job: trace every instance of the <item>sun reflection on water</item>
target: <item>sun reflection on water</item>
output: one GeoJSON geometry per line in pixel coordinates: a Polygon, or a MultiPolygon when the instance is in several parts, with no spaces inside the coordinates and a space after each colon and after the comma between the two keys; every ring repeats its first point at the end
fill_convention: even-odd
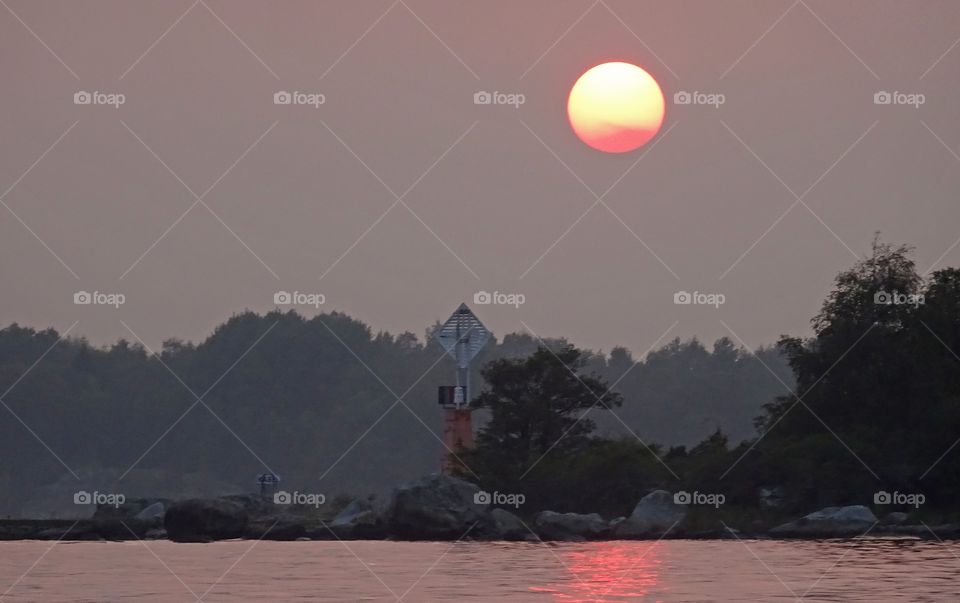
{"type": "Polygon", "coordinates": [[[590,544],[586,550],[580,545],[574,550],[559,545],[554,552],[558,559],[567,569],[556,582],[544,585],[532,585],[529,590],[535,593],[552,595],[555,601],[574,603],[593,601],[621,601],[642,599],[648,595],[659,585],[660,569],[663,562],[662,542],[652,542],[645,545],[637,542],[603,542],[590,544]]]}

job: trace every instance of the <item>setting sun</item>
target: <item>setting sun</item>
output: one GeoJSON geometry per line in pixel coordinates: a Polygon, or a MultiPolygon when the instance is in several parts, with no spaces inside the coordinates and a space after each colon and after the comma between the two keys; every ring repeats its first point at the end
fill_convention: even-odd
{"type": "Polygon", "coordinates": [[[571,90],[568,102],[568,115],[571,126],[580,139],[593,148],[610,153],[621,153],[631,151],[645,144],[658,133],[664,117],[664,99],[660,87],[651,75],[636,65],[623,62],[609,62],[591,68],[578,79],[571,90]]]}

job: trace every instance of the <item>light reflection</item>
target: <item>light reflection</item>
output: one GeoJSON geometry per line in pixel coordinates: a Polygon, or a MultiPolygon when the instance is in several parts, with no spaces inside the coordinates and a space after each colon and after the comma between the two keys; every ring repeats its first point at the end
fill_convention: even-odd
{"type": "Polygon", "coordinates": [[[576,545],[574,549],[562,544],[555,548],[555,554],[564,567],[557,568],[563,573],[558,575],[558,581],[547,585],[536,585],[529,587],[531,592],[551,594],[555,601],[574,603],[592,601],[619,601],[643,599],[658,585],[660,568],[663,562],[661,542],[600,542],[576,545]]]}

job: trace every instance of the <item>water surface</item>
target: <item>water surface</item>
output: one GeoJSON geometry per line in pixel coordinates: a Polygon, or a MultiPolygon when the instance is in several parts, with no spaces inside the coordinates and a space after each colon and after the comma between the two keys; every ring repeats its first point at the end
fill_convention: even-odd
{"type": "Polygon", "coordinates": [[[688,541],[539,544],[532,543],[274,542],[233,541],[208,544],[178,544],[165,541],[135,542],[0,542],[0,600],[7,602],[36,601],[369,601],[681,601],[960,601],[960,544],[931,541],[864,539],[853,541],[688,541]]]}

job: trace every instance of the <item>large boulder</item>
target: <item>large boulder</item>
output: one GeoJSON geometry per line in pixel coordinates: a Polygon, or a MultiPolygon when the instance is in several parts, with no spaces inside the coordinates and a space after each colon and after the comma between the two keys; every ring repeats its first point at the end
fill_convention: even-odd
{"type": "Polygon", "coordinates": [[[339,539],[375,539],[384,537],[386,532],[385,519],[386,507],[375,495],[363,498],[358,498],[349,503],[329,524],[330,529],[339,539]]]}
{"type": "Polygon", "coordinates": [[[807,515],[795,521],[784,524],[771,529],[770,534],[774,536],[791,537],[817,537],[824,538],[857,536],[863,533],[877,523],[877,519],[873,513],[868,507],[861,505],[838,507],[828,507],[807,515]]]}
{"type": "Polygon", "coordinates": [[[166,512],[166,508],[163,502],[157,501],[146,506],[133,517],[138,520],[145,521],[158,519],[162,519],[166,512]]]}
{"type": "Polygon", "coordinates": [[[169,499],[153,498],[133,498],[125,500],[121,505],[98,504],[92,517],[96,520],[128,520],[132,519],[148,521],[162,518],[166,505],[170,503],[169,499]],[[148,513],[143,513],[147,508],[152,510],[148,513]],[[155,512],[159,507],[159,513],[155,512]]]}
{"type": "Polygon", "coordinates": [[[307,536],[307,528],[302,518],[288,515],[278,516],[260,516],[248,518],[241,538],[255,540],[293,541],[307,536]]]}
{"type": "Polygon", "coordinates": [[[551,511],[541,511],[535,518],[535,529],[541,538],[547,540],[570,540],[575,541],[595,539],[605,537],[609,532],[609,524],[598,514],[559,513],[551,511]]]}
{"type": "Polygon", "coordinates": [[[223,498],[217,499],[189,499],[171,504],[164,517],[164,526],[170,540],[178,542],[206,542],[242,537],[248,521],[247,507],[240,501],[223,498]]]}
{"type": "Polygon", "coordinates": [[[477,496],[480,491],[476,485],[447,475],[434,474],[402,485],[394,490],[385,513],[386,526],[391,534],[401,538],[415,540],[461,538],[472,526],[482,531],[488,520],[487,509],[489,505],[477,496]]]}
{"type": "Polygon", "coordinates": [[[490,527],[489,536],[494,539],[503,540],[524,540],[532,535],[530,531],[517,516],[502,508],[494,508],[490,513],[490,527]]]}
{"type": "Polygon", "coordinates": [[[909,517],[909,514],[904,512],[891,512],[884,516],[882,523],[886,525],[902,525],[906,523],[909,517]]]}
{"type": "Polygon", "coordinates": [[[683,521],[686,515],[686,507],[675,503],[673,494],[664,490],[655,490],[642,498],[635,507],[630,516],[618,523],[613,529],[613,537],[622,539],[660,537],[683,521]]]}

